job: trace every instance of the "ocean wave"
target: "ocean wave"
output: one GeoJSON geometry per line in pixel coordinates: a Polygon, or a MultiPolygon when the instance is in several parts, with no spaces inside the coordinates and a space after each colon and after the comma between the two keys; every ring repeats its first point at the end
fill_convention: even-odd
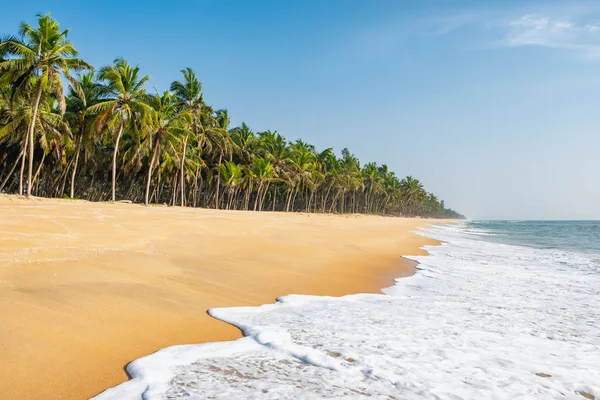
{"type": "Polygon", "coordinates": [[[131,363],[127,369],[133,379],[100,395],[96,399],[232,398],[257,399],[299,398],[304,399],[337,398],[467,399],[479,398],[510,399],[539,398],[582,399],[581,392],[600,397],[600,277],[592,258],[560,250],[547,250],[491,243],[464,234],[464,226],[454,224],[419,233],[445,241],[441,246],[429,247],[430,256],[409,257],[420,263],[417,274],[399,280],[383,294],[359,294],[339,298],[291,295],[281,298],[274,304],[252,307],[213,309],[210,314],[242,329],[247,337],[232,342],[170,347],[131,363]]]}

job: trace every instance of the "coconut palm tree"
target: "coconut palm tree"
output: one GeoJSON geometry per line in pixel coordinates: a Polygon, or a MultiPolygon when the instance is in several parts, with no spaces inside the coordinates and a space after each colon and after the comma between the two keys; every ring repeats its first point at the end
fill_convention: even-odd
{"type": "Polygon", "coordinates": [[[218,165],[219,172],[221,176],[223,183],[227,189],[228,198],[227,201],[226,209],[230,209],[232,206],[238,188],[242,182],[243,176],[243,172],[242,167],[235,163],[230,161],[226,161],[225,163],[218,165]]]}
{"type": "Polygon", "coordinates": [[[172,149],[174,149],[179,138],[188,133],[186,128],[191,121],[190,114],[185,111],[180,111],[177,105],[177,98],[170,91],[165,91],[162,95],[158,93],[154,96],[150,96],[147,100],[148,104],[152,106],[155,112],[152,114],[151,133],[144,142],[151,151],[150,163],[148,169],[146,184],[145,201],[146,206],[149,202],[150,186],[154,169],[160,159],[162,149],[167,145],[172,149]]]}
{"type": "Polygon", "coordinates": [[[98,130],[108,130],[111,136],[115,136],[112,163],[112,201],[116,201],[116,180],[117,158],[121,137],[126,126],[133,132],[137,127],[151,124],[153,109],[145,102],[147,98],[144,86],[150,76],[141,76],[139,66],[131,66],[125,59],[117,58],[113,64],[101,68],[98,74],[98,78],[102,82],[99,86],[100,95],[101,99],[99,103],[89,107],[88,112],[92,115],[97,115],[97,124],[98,130]]]}
{"type": "Polygon", "coordinates": [[[175,95],[178,101],[178,105],[181,109],[185,109],[192,117],[190,128],[183,137],[181,150],[180,173],[181,206],[185,206],[185,198],[184,194],[185,188],[185,175],[184,170],[187,146],[190,134],[193,134],[199,142],[201,148],[203,145],[203,132],[202,117],[204,102],[202,91],[202,84],[197,77],[194,71],[189,67],[180,71],[184,79],[181,81],[176,81],[172,82],[170,89],[175,95]]]}
{"type": "Polygon", "coordinates": [[[422,183],[417,179],[416,179],[411,176],[408,176],[401,181],[401,186],[403,193],[403,200],[407,211],[409,215],[413,215],[415,212],[420,202],[425,196],[426,192],[424,191],[422,183]]]}
{"type": "MultiPolygon", "coordinates": [[[[89,108],[99,102],[100,96],[99,85],[94,81],[94,72],[88,72],[71,81],[69,88],[70,92],[67,98],[67,109],[66,116],[72,126],[76,128],[72,130],[77,137],[77,143],[74,155],[65,171],[64,178],[66,182],[67,172],[72,164],[70,198],[74,198],[75,192],[76,177],[80,155],[82,148],[92,143],[92,137],[93,131],[92,127],[93,123],[93,118],[88,112],[89,108]]],[[[60,195],[62,198],[62,189],[60,195]]]]}
{"type": "Polygon", "coordinates": [[[101,69],[97,75],[86,73],[75,79],[70,75],[72,71],[91,67],[79,59],[65,32],[60,30],[57,22],[46,16],[38,16],[38,26],[33,28],[23,23],[20,33],[0,40],[0,192],[22,191],[26,184],[29,195],[63,196],[67,181],[71,179],[70,195],[93,200],[105,199],[111,185],[111,199],[117,200],[117,180],[120,184],[119,197],[147,204],[153,201],[184,205],[250,209],[251,200],[255,210],[261,211],[269,200],[271,210],[375,213],[448,217],[460,217],[436,196],[426,191],[419,181],[409,176],[401,180],[386,166],[371,162],[363,163],[346,148],[338,158],[331,148],[318,153],[314,146],[300,140],[290,142],[276,131],[267,130],[256,134],[244,123],[230,130],[230,116],[226,109],[216,111],[204,101],[201,83],[191,68],[182,69],[182,78],[173,82],[169,91],[150,96],[144,88],[149,76],[143,76],[138,68],[121,59],[101,69]],[[64,99],[62,80],[69,81],[69,95],[64,99]],[[27,161],[29,166],[27,179],[23,178],[27,161]]]}
{"type": "Polygon", "coordinates": [[[230,135],[235,148],[240,155],[241,162],[246,163],[250,163],[251,157],[255,150],[258,144],[258,140],[256,136],[249,126],[242,122],[241,126],[234,128],[230,131],[230,135]]]}
{"type": "Polygon", "coordinates": [[[264,195],[270,182],[276,178],[272,162],[267,158],[259,156],[255,156],[252,161],[252,164],[249,172],[257,184],[257,189],[254,207],[254,211],[261,211],[264,200],[264,195]]]}
{"type": "Polygon", "coordinates": [[[67,37],[69,30],[61,31],[58,22],[52,19],[49,14],[44,15],[38,14],[38,26],[34,28],[27,24],[22,22],[19,33],[19,37],[12,36],[0,42],[0,75],[7,75],[2,79],[10,79],[13,89],[13,98],[17,96],[28,98],[30,94],[35,93],[31,103],[32,114],[28,130],[29,155],[27,197],[31,196],[34,149],[34,129],[38,116],[38,111],[43,95],[52,94],[58,102],[62,115],[66,108],[61,75],[70,80],[70,72],[85,69],[92,69],[90,65],[77,58],[77,52],[67,37]]]}

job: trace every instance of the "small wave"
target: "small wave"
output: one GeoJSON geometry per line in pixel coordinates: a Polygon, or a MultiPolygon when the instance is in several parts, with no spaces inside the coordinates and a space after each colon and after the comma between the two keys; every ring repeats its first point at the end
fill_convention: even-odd
{"type": "Polygon", "coordinates": [[[211,314],[242,329],[247,337],[233,342],[171,347],[133,362],[128,368],[132,380],[101,394],[98,399],[140,398],[142,393],[145,399],[180,398],[341,398],[372,397],[376,398],[449,399],[579,398],[581,392],[600,397],[600,341],[600,297],[598,293],[600,278],[595,258],[560,250],[551,250],[492,243],[466,234],[459,224],[419,232],[444,242],[443,246],[427,247],[430,256],[408,257],[420,263],[418,274],[399,280],[383,294],[362,294],[342,297],[286,296],[269,305],[211,310],[211,314]]]}

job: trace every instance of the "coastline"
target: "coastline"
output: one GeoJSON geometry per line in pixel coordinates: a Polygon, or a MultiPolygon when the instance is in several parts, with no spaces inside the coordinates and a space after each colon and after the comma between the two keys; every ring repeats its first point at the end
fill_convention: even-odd
{"type": "Polygon", "coordinates": [[[409,232],[439,221],[371,216],[229,211],[168,207],[143,207],[138,205],[47,199],[26,200],[3,194],[0,198],[0,308],[4,324],[0,328],[0,379],[12,384],[2,389],[8,398],[47,398],[78,399],[91,397],[128,379],[123,369],[128,362],[172,345],[232,340],[242,337],[239,329],[209,316],[207,310],[211,308],[268,304],[278,297],[292,293],[335,296],[357,293],[378,293],[396,278],[414,273],[414,263],[399,256],[426,254],[420,247],[439,243],[409,232]]]}

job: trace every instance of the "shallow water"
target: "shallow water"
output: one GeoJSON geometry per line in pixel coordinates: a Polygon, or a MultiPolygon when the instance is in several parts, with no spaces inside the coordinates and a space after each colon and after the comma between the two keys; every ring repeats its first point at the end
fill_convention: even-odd
{"type": "Polygon", "coordinates": [[[339,298],[308,296],[286,296],[274,304],[251,308],[211,309],[212,315],[242,328],[248,337],[232,342],[171,347],[133,362],[127,369],[135,379],[101,394],[100,399],[145,398],[149,399],[260,398],[358,398],[368,396],[385,399],[469,399],[482,398],[505,399],[583,399],[582,393],[600,396],[600,265],[593,250],[575,251],[522,241],[523,246],[508,244],[511,233],[492,226],[483,227],[470,222],[432,228],[421,234],[446,241],[442,246],[428,248],[430,256],[410,257],[420,263],[420,271],[412,277],[400,279],[382,295],[361,294],[339,298]]]}

